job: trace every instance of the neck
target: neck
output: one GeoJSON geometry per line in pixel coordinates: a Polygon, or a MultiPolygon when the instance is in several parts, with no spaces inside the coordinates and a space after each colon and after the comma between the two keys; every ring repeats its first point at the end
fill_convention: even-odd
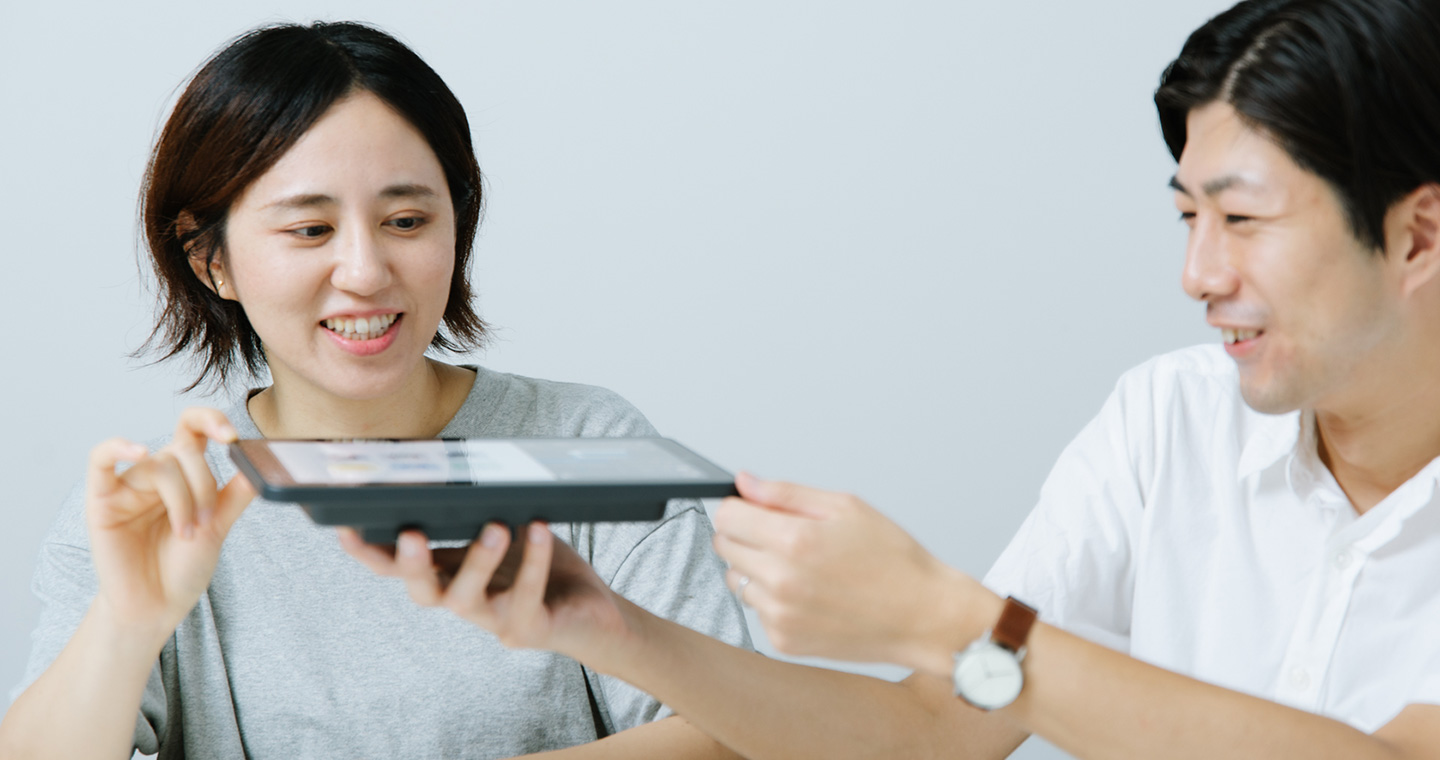
{"type": "Polygon", "coordinates": [[[268,438],[432,438],[438,435],[464,402],[475,379],[474,371],[425,358],[395,392],[377,398],[358,400],[340,397],[295,378],[276,377],[272,385],[248,399],[248,408],[252,418],[263,435],[268,438]]]}
{"type": "MultiPolygon", "coordinates": [[[[1367,393],[1367,398],[1382,400],[1364,407],[1341,410],[1316,408],[1316,419],[1320,460],[1328,467],[1359,513],[1363,514],[1416,474],[1440,454],[1440,373],[1417,371],[1413,374],[1393,373],[1390,377],[1423,378],[1423,382],[1412,382],[1403,388],[1388,388],[1384,393],[1367,393]]],[[[1418,366],[1407,370],[1422,370],[1418,366]]]]}

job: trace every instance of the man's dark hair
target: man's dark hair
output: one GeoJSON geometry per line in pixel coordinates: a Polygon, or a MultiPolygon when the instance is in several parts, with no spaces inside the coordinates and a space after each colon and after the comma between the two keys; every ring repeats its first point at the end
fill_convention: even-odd
{"type": "Polygon", "coordinates": [[[1391,205],[1423,184],[1440,181],[1440,3],[1435,0],[1246,0],[1207,22],[1190,36],[1177,59],[1166,68],[1155,98],[1164,139],[1177,161],[1186,143],[1186,117],[1191,110],[1217,101],[1230,104],[1244,121],[1275,140],[1298,165],[1327,181],[1338,193],[1355,236],[1366,245],[1384,251],[1384,216],[1391,205]]]}
{"type": "Polygon", "coordinates": [[[456,215],[455,265],[442,325],[430,345],[453,352],[480,346],[487,329],[472,306],[468,264],[482,209],[482,181],[464,109],[436,72],[405,45],[384,32],[362,24],[346,22],[267,26],[240,36],[213,56],[193,77],[178,100],[152,153],[141,192],[141,226],[163,297],[158,322],[144,348],[157,346],[163,360],[192,350],[201,369],[187,391],[212,377],[222,384],[240,363],[253,375],[265,365],[262,345],[240,305],[220,298],[196,278],[188,257],[202,256],[207,266],[218,256],[223,262],[227,213],[245,189],[271,167],[335,102],[356,91],[370,92],[396,110],[423,135],[443,169],[456,215]]]}

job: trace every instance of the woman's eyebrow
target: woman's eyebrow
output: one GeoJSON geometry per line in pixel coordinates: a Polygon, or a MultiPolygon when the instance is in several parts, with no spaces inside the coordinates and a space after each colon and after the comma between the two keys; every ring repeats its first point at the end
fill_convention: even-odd
{"type": "Polygon", "coordinates": [[[405,183],[388,186],[380,192],[380,198],[430,198],[437,197],[438,193],[426,185],[414,183],[405,183]]]}
{"type": "MultiPolygon", "coordinates": [[[[338,205],[338,201],[335,197],[321,193],[303,193],[282,198],[265,205],[261,210],[279,209],[284,210],[303,209],[331,205],[338,205]]],[[[379,197],[383,199],[409,198],[426,199],[438,197],[438,193],[427,185],[415,183],[401,183],[388,186],[380,191],[379,197]]]]}

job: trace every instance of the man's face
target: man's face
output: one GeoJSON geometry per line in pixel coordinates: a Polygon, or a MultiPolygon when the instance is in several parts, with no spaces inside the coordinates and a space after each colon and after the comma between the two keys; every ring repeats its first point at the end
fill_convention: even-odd
{"type": "Polygon", "coordinates": [[[1398,334],[1399,304],[1385,258],[1356,240],[1337,195],[1326,181],[1300,167],[1271,138],[1245,124],[1229,104],[1215,103],[1191,111],[1187,120],[1187,140],[1174,181],[1176,205],[1190,229],[1182,285],[1191,297],[1206,302],[1208,323],[1221,330],[1226,350],[1238,364],[1242,396],[1256,411],[1275,413],[1347,403],[1366,383],[1361,374],[1377,351],[1398,334]]]}

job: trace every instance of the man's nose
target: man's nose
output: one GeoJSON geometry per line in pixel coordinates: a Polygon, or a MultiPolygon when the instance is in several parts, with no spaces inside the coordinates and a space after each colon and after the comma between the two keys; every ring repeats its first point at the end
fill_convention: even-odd
{"type": "Polygon", "coordinates": [[[1196,300],[1208,302],[1233,295],[1239,286],[1239,277],[1232,264],[1230,255],[1221,230],[1212,222],[1198,220],[1187,241],[1185,263],[1182,275],[1182,285],[1186,293],[1196,300]]]}

